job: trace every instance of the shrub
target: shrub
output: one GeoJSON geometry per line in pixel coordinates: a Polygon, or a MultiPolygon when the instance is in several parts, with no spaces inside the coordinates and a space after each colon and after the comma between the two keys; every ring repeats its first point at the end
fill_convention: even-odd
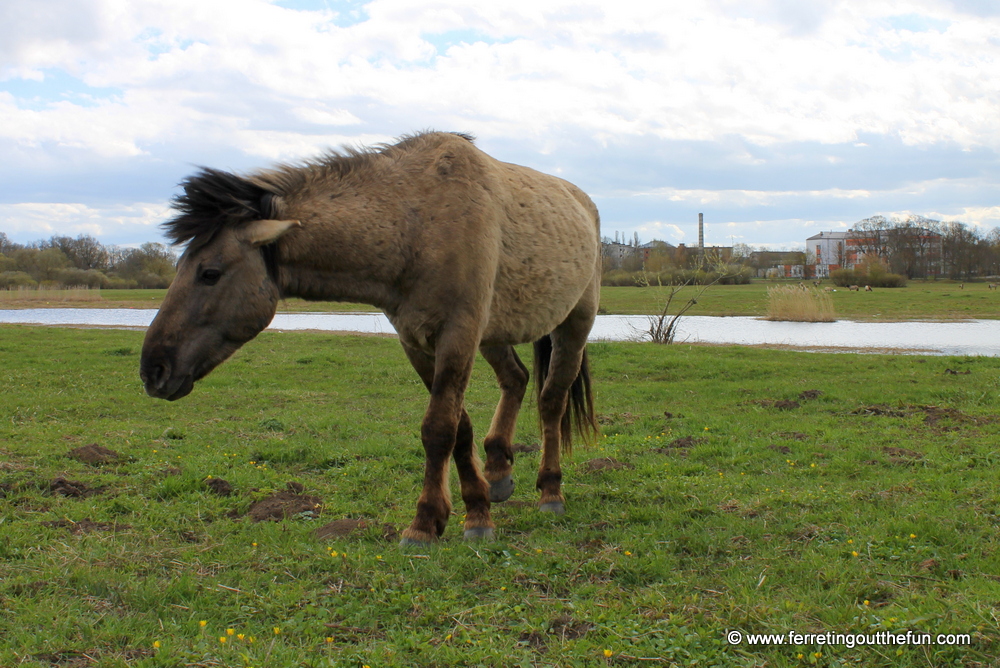
{"type": "Polygon", "coordinates": [[[873,263],[863,267],[852,269],[840,269],[830,272],[830,278],[834,284],[841,287],[847,287],[853,285],[887,288],[906,287],[906,277],[898,274],[888,273],[881,264],[873,263]]]}
{"type": "Polygon", "coordinates": [[[768,288],[768,313],[766,319],[774,321],[819,322],[831,322],[835,320],[835,316],[831,296],[818,290],[786,285],[768,288]]]}
{"type": "Polygon", "coordinates": [[[5,271],[0,274],[0,289],[32,288],[37,286],[37,282],[28,274],[22,271],[5,271]]]}

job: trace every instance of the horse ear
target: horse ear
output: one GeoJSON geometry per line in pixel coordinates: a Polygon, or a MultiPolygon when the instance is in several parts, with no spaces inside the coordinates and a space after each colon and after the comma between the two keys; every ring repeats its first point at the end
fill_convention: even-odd
{"type": "Polygon", "coordinates": [[[262,246],[274,242],[292,228],[302,226],[299,220],[279,220],[270,219],[266,220],[258,220],[252,221],[241,228],[239,235],[254,246],[262,246]]]}

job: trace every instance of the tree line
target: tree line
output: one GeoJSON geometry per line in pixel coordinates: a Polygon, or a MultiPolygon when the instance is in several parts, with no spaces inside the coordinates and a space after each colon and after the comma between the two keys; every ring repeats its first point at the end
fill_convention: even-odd
{"type": "Polygon", "coordinates": [[[854,227],[859,252],[869,258],[877,258],[889,271],[910,278],[945,277],[964,280],[1000,274],[1000,226],[988,232],[957,222],[943,222],[919,216],[910,216],[904,219],[874,216],[858,222],[854,227]]]}
{"type": "Polygon", "coordinates": [[[113,289],[144,288],[167,288],[176,273],[177,256],[170,247],[161,243],[145,243],[136,248],[102,244],[90,235],[80,235],[76,239],[66,236],[54,236],[49,239],[21,245],[12,241],[0,231],[0,289],[81,287],[113,289]]]}

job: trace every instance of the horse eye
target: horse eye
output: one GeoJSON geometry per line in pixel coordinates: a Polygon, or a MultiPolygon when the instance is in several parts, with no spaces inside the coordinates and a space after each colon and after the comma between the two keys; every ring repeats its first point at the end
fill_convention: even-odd
{"type": "Polygon", "coordinates": [[[201,272],[199,279],[200,282],[206,285],[215,285],[218,281],[222,274],[222,272],[216,269],[206,269],[201,272]]]}

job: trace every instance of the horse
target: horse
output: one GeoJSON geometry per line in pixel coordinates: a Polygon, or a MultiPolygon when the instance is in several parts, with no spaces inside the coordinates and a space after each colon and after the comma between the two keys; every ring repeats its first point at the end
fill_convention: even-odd
{"type": "Polygon", "coordinates": [[[431,395],[419,432],[426,458],[423,485],[412,523],[402,533],[402,545],[428,545],[442,537],[452,509],[449,481],[450,458],[454,457],[466,510],[465,539],[492,539],[491,503],[506,501],[514,490],[512,438],[530,374],[512,346],[533,341],[536,391],[543,450],[536,481],[540,512],[564,514],[560,452],[570,450],[574,431],[588,443],[598,434],[586,345],[598,308],[601,263],[599,210],[582,190],[562,179],[494,159],[476,147],[471,135],[426,132],[402,137],[397,143],[330,152],[297,165],[281,164],[245,176],[205,167],[183,180],[172,205],[179,215],[164,224],[165,235],[176,245],[186,244],[175,277],[144,339],[139,373],[149,396],[175,401],[189,394],[197,382],[269,325],[282,297],[368,303],[382,310],[395,328],[403,351],[431,395]],[[483,444],[487,459],[483,468],[463,401],[477,349],[496,374],[502,394],[483,444]]]}

